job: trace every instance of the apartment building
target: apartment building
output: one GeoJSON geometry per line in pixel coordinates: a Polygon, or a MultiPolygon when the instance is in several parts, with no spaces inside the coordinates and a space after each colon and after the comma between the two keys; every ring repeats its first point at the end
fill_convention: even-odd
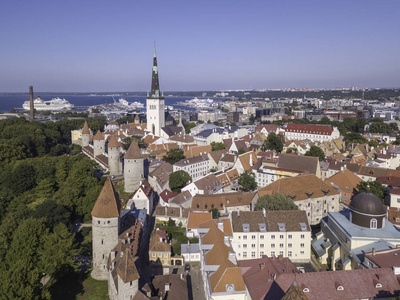
{"type": "Polygon", "coordinates": [[[232,246],[239,260],[255,259],[260,258],[265,254],[269,257],[280,256],[287,257],[296,262],[308,262],[310,258],[311,230],[305,211],[264,211],[241,211],[233,212],[230,217],[231,219],[233,235],[232,242],[232,246]]]}
{"type": "Polygon", "coordinates": [[[314,175],[303,175],[299,176],[280,179],[263,188],[258,191],[259,197],[266,195],[271,195],[277,193],[282,194],[292,199],[299,209],[306,211],[308,219],[311,225],[316,225],[330,212],[338,212],[339,210],[340,193],[331,186],[325,183],[314,175]]]}
{"type": "Polygon", "coordinates": [[[173,172],[179,171],[182,170],[188,173],[191,177],[193,181],[195,181],[209,173],[210,168],[209,167],[209,160],[208,156],[206,154],[188,158],[186,158],[179,161],[173,165],[173,172]]]}
{"type": "Polygon", "coordinates": [[[310,140],[314,142],[320,142],[332,140],[340,137],[340,133],[337,128],[325,125],[298,124],[291,123],[286,126],[285,132],[285,140],[310,140]]]}

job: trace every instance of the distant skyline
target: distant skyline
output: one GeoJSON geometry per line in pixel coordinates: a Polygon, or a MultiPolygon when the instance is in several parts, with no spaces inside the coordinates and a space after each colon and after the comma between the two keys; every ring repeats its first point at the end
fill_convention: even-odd
{"type": "Polygon", "coordinates": [[[359,0],[349,1],[228,1],[224,0],[212,1],[142,1],[122,0],[113,2],[101,0],[69,1],[1,1],[0,6],[0,92],[27,92],[30,84],[38,91],[71,92],[150,91],[153,48],[153,42],[156,41],[161,90],[166,91],[303,88],[366,87],[400,87],[400,1],[394,0],[380,1],[359,0]]]}

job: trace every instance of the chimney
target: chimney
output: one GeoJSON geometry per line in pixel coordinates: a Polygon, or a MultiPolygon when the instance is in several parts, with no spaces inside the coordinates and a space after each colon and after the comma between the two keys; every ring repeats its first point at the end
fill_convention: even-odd
{"type": "Polygon", "coordinates": [[[240,215],[240,211],[238,207],[237,209],[237,215],[239,218],[240,215]]]}
{"type": "Polygon", "coordinates": [[[30,102],[30,114],[31,120],[34,120],[34,108],[33,91],[33,86],[29,86],[30,102]]]}
{"type": "Polygon", "coordinates": [[[376,249],[374,248],[372,248],[372,255],[375,255],[376,253],[376,249]]]}
{"type": "Polygon", "coordinates": [[[166,283],[165,286],[165,292],[168,292],[170,288],[170,283],[166,283]]]}
{"type": "Polygon", "coordinates": [[[266,209],[264,208],[262,209],[263,215],[264,219],[266,216],[266,209]]]}

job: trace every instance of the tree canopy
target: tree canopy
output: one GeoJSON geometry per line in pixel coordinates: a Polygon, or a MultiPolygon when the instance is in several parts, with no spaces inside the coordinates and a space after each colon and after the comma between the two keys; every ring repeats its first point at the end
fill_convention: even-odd
{"type": "Polygon", "coordinates": [[[171,189],[171,191],[180,193],[182,188],[189,182],[192,180],[191,176],[186,172],[182,170],[180,170],[170,174],[169,179],[169,185],[171,189]]]}
{"type": "Polygon", "coordinates": [[[177,149],[172,149],[168,151],[167,152],[165,156],[163,156],[163,160],[171,164],[172,165],[179,161],[180,160],[185,158],[183,150],[181,149],[175,148],[177,149]]]}
{"type": "Polygon", "coordinates": [[[226,149],[225,144],[222,142],[211,142],[212,150],[213,151],[221,150],[226,149]]]}
{"type": "Polygon", "coordinates": [[[240,187],[240,191],[241,190],[245,192],[252,191],[257,189],[257,183],[255,179],[255,176],[253,172],[248,172],[246,171],[239,176],[238,183],[240,187]]]}
{"type": "Polygon", "coordinates": [[[262,210],[263,208],[267,210],[296,210],[298,209],[296,205],[294,204],[293,200],[286,196],[282,194],[276,193],[277,194],[269,195],[265,195],[259,198],[257,201],[255,208],[257,210],[262,210]]]}
{"type": "Polygon", "coordinates": [[[282,152],[283,148],[283,143],[284,139],[282,135],[277,135],[273,132],[269,134],[267,138],[264,142],[262,146],[262,149],[263,151],[268,150],[274,150],[279,153],[282,152]]]}
{"type": "MultiPolygon", "coordinates": [[[[27,122],[24,118],[0,121],[0,299],[56,299],[55,291],[60,289],[55,287],[66,277],[77,272],[73,256],[83,251],[83,241],[79,241],[71,231],[76,220],[87,221],[91,219],[90,213],[104,183],[104,179],[95,179],[93,162],[84,155],[67,155],[71,148],[75,151],[80,147],[70,146],[70,130],[82,128],[84,120],[71,120],[43,123],[35,122],[27,122]]],[[[103,127],[104,123],[102,119],[89,121],[89,125],[93,130],[103,127]]],[[[91,252],[85,251],[90,258],[91,252]]]]}
{"type": "Polygon", "coordinates": [[[308,150],[305,154],[305,156],[309,156],[318,157],[319,160],[322,161],[324,160],[325,156],[325,155],[322,149],[317,146],[311,146],[310,150],[308,150]]]}
{"type": "Polygon", "coordinates": [[[357,189],[358,189],[360,193],[369,191],[371,193],[377,196],[384,204],[385,200],[385,199],[388,195],[388,193],[387,188],[378,181],[367,181],[369,182],[362,181],[357,185],[357,189]]]}

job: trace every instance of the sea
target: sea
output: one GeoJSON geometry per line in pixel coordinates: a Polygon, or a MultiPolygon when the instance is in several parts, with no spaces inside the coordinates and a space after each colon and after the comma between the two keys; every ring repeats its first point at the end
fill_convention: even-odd
{"type": "MultiPolygon", "coordinates": [[[[136,101],[141,103],[146,104],[146,96],[138,95],[137,96],[128,94],[124,95],[123,93],[109,94],[82,93],[78,94],[64,93],[35,93],[34,98],[40,97],[42,100],[47,101],[57,97],[64,98],[71,103],[75,105],[74,111],[83,111],[87,109],[87,106],[92,106],[101,104],[112,103],[122,98],[131,103],[136,101]]],[[[14,108],[18,111],[22,111],[22,106],[25,101],[29,101],[29,93],[0,93],[0,113],[9,112],[14,108]]],[[[192,108],[174,105],[178,102],[183,102],[187,100],[193,99],[193,97],[165,97],[165,105],[172,106],[178,109],[194,110],[192,108]]]]}

